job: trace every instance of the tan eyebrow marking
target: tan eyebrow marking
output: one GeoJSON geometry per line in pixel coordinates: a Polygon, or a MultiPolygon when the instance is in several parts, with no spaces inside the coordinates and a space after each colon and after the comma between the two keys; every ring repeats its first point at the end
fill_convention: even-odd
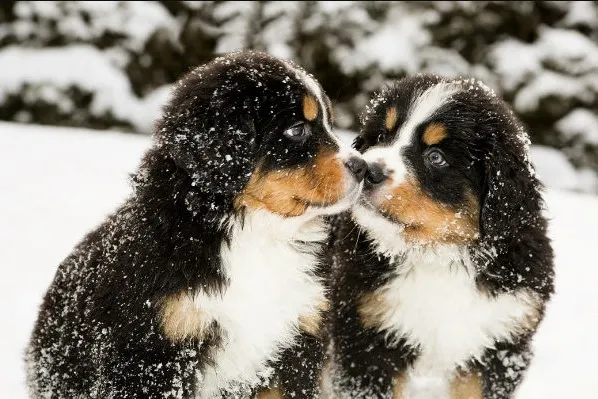
{"type": "Polygon", "coordinates": [[[397,111],[396,107],[392,107],[387,110],[385,120],[385,125],[386,129],[390,131],[394,129],[396,127],[397,119],[397,111]]]}
{"type": "Polygon", "coordinates": [[[308,94],[303,97],[303,112],[305,119],[309,121],[313,121],[317,118],[319,110],[317,102],[315,98],[311,95],[308,94]]]}
{"type": "Polygon", "coordinates": [[[437,144],[446,138],[447,134],[446,127],[441,123],[431,123],[425,130],[423,136],[423,140],[425,144],[429,146],[437,144]]]}

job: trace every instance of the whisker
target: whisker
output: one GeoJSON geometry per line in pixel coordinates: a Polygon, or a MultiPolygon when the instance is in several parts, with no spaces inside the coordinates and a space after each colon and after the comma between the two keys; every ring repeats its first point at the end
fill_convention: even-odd
{"type": "Polygon", "coordinates": [[[362,230],[361,226],[358,226],[358,232],[357,237],[355,243],[355,245],[353,249],[353,252],[356,252],[357,250],[357,244],[358,246],[360,236],[362,232],[362,230]]]}

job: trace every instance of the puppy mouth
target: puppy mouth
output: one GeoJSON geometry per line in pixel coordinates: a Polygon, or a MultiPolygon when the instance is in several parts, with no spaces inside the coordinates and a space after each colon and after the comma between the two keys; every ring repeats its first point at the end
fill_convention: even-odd
{"type": "MultiPolygon", "coordinates": [[[[359,198],[355,205],[360,206],[374,212],[375,213],[380,216],[390,220],[389,215],[386,215],[376,206],[366,197],[362,194],[359,198]]],[[[392,221],[394,222],[394,220],[391,220],[392,221]]]]}
{"type": "Polygon", "coordinates": [[[373,212],[377,215],[383,218],[392,223],[405,227],[405,228],[410,227],[415,227],[418,225],[414,223],[408,223],[397,219],[396,215],[392,215],[380,209],[380,208],[370,201],[370,199],[363,193],[359,198],[356,205],[367,209],[373,212]]]}
{"type": "Polygon", "coordinates": [[[363,190],[356,203],[356,205],[359,205],[374,211],[381,213],[380,209],[371,201],[371,198],[372,190],[366,185],[363,190]]]}
{"type": "Polygon", "coordinates": [[[363,182],[358,182],[346,195],[342,196],[336,201],[326,201],[328,202],[314,201],[310,200],[296,196],[292,199],[306,206],[314,208],[326,208],[334,206],[346,200],[350,204],[354,204],[358,201],[361,196],[362,191],[363,187],[363,182]]]}
{"type": "Polygon", "coordinates": [[[307,200],[299,197],[294,196],[293,199],[298,202],[308,207],[323,208],[335,205],[338,202],[320,202],[307,200]]]}
{"type": "Polygon", "coordinates": [[[361,196],[363,191],[364,183],[365,182],[361,181],[354,185],[354,186],[344,197],[343,199],[349,199],[352,204],[357,202],[361,196]]]}

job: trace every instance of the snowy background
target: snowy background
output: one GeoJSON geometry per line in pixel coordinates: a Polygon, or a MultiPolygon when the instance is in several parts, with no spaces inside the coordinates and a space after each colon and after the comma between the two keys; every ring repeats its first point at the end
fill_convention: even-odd
{"type": "Polygon", "coordinates": [[[28,123],[108,129],[147,134],[174,81],[185,72],[223,52],[244,48],[266,50],[277,56],[294,59],[314,74],[335,102],[336,123],[340,128],[355,130],[359,127],[359,116],[372,93],[388,81],[417,72],[434,72],[449,76],[474,76],[483,80],[512,105],[528,127],[540,158],[548,163],[550,184],[573,190],[598,193],[598,1],[455,2],[451,1],[390,2],[320,1],[292,2],[177,1],[157,2],[121,2],[59,1],[55,2],[5,1],[0,3],[0,120],[28,123]]]}
{"type": "Polygon", "coordinates": [[[260,49],[294,59],[316,75],[334,101],[338,125],[348,143],[359,124],[359,115],[371,93],[389,80],[423,70],[452,76],[471,75],[482,79],[512,104],[529,128],[532,139],[532,160],[546,186],[547,213],[557,258],[557,292],[534,343],[538,352],[517,399],[597,398],[598,392],[596,357],[598,349],[598,292],[595,287],[598,276],[598,248],[595,243],[598,215],[598,2],[284,2],[20,2],[0,2],[0,122],[0,220],[0,380],[0,398],[25,399],[22,355],[43,294],[59,264],[79,239],[125,199],[129,191],[128,176],[136,167],[144,150],[150,145],[151,127],[175,80],[192,67],[226,51],[242,48],[260,49]]]}

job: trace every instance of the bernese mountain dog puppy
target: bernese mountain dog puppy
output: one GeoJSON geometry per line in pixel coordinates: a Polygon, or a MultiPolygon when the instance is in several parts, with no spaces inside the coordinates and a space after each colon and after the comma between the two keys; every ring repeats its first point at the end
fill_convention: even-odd
{"type": "Polygon", "coordinates": [[[296,65],[259,52],[234,52],[199,67],[179,80],[156,128],[152,144],[133,177],[134,191],[130,198],[98,228],[88,234],[60,266],[42,304],[27,353],[29,391],[32,398],[144,398],[310,398],[318,396],[324,352],[322,320],[328,306],[322,250],[330,233],[325,216],[348,209],[360,193],[366,165],[356,150],[343,148],[332,132],[330,102],[317,81],[296,65]]]}
{"type": "Polygon", "coordinates": [[[528,135],[510,107],[481,82],[473,79],[450,79],[428,74],[420,74],[395,82],[374,98],[364,115],[362,130],[354,143],[369,165],[362,196],[349,215],[343,215],[334,231],[333,258],[335,262],[331,319],[333,386],[339,398],[443,399],[511,399],[532,357],[530,343],[553,291],[553,254],[543,211],[541,187],[528,158],[528,135]]]}

